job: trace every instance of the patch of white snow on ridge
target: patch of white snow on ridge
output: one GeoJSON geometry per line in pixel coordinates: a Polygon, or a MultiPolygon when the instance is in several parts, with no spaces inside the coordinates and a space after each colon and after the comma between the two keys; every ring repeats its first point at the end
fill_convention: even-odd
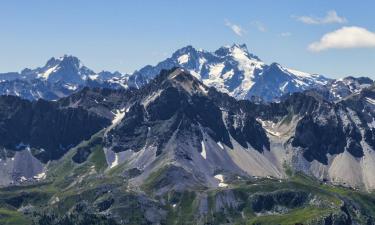
{"type": "Polygon", "coordinates": [[[46,178],[46,174],[47,173],[43,172],[41,173],[40,173],[34,176],[33,178],[37,180],[42,180],[46,178]]]}
{"type": "Polygon", "coordinates": [[[199,88],[206,96],[208,93],[208,91],[206,87],[202,85],[199,84],[199,88]]]}
{"type": "Polygon", "coordinates": [[[220,187],[226,187],[229,185],[225,183],[224,182],[224,178],[222,174],[216,174],[218,175],[213,176],[221,182],[217,185],[220,187]]]}
{"type": "Polygon", "coordinates": [[[125,109],[120,109],[122,110],[118,110],[116,111],[114,119],[112,121],[112,125],[116,125],[117,124],[124,118],[125,114],[125,109]]]}
{"type": "Polygon", "coordinates": [[[310,78],[311,76],[311,74],[304,72],[302,72],[297,70],[286,68],[285,67],[286,72],[287,70],[288,72],[293,74],[299,77],[310,78]]]}
{"type": "Polygon", "coordinates": [[[112,123],[107,129],[105,133],[106,133],[112,129],[120,123],[121,121],[125,116],[125,113],[129,110],[124,108],[119,110],[116,110],[115,114],[114,112],[112,112],[114,115],[114,119],[113,117],[112,123]]]}
{"type": "MultiPolygon", "coordinates": [[[[70,90],[74,90],[73,91],[77,90],[78,87],[76,85],[70,84],[64,84],[64,87],[70,90]]],[[[38,94],[40,95],[39,92],[38,94]]]]}
{"type": "Polygon", "coordinates": [[[205,58],[199,58],[199,70],[201,70],[203,66],[207,61],[205,58]]]}
{"type": "Polygon", "coordinates": [[[113,168],[117,166],[119,161],[119,158],[117,153],[115,153],[115,159],[110,166],[110,168],[113,168]]]}
{"type": "Polygon", "coordinates": [[[281,91],[284,92],[285,92],[285,90],[286,86],[290,83],[289,82],[285,82],[280,88],[281,91]]]}
{"type": "Polygon", "coordinates": [[[369,98],[370,97],[365,97],[365,100],[369,103],[373,105],[375,105],[375,99],[369,98]]]}
{"type": "Polygon", "coordinates": [[[96,80],[97,79],[99,75],[97,74],[93,74],[88,76],[91,80],[96,80]]]}
{"type": "Polygon", "coordinates": [[[260,123],[261,123],[262,126],[265,131],[270,134],[274,136],[279,137],[281,136],[281,133],[274,130],[272,129],[274,129],[276,124],[271,121],[265,121],[259,118],[255,119],[260,123]]]}
{"type": "Polygon", "coordinates": [[[224,147],[221,142],[217,142],[218,146],[222,149],[224,149],[224,147]]]}
{"type": "Polygon", "coordinates": [[[223,75],[223,79],[226,80],[231,78],[234,74],[234,72],[232,68],[231,70],[227,72],[224,74],[223,75]]]}
{"type": "Polygon", "coordinates": [[[55,66],[48,69],[43,73],[38,74],[38,77],[41,78],[48,79],[49,75],[52,73],[57,71],[58,67],[58,65],[55,66]]]}
{"type": "Polygon", "coordinates": [[[161,94],[164,91],[161,89],[159,90],[153,94],[146,97],[143,102],[143,106],[146,108],[149,104],[156,100],[161,94]]]}
{"type": "Polygon", "coordinates": [[[295,76],[300,79],[302,80],[304,80],[299,83],[301,85],[309,85],[304,82],[303,81],[306,81],[312,82],[312,81],[321,85],[325,85],[329,82],[325,79],[321,79],[323,78],[321,76],[317,74],[313,74],[300,71],[288,68],[283,68],[285,67],[280,66],[280,69],[285,72],[295,76]]]}
{"type": "Polygon", "coordinates": [[[201,156],[205,159],[207,159],[206,150],[205,146],[204,141],[201,141],[202,151],[201,152],[201,156]]]}
{"type": "Polygon", "coordinates": [[[177,59],[179,64],[182,64],[180,65],[185,64],[187,63],[189,59],[189,55],[185,54],[183,55],[182,55],[177,59]]]}

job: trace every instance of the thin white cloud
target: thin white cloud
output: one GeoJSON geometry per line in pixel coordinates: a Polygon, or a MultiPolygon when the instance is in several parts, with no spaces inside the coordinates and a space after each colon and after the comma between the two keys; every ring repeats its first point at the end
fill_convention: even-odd
{"type": "Polygon", "coordinates": [[[279,36],[284,37],[289,37],[293,34],[290,32],[284,32],[279,34],[281,35],[279,36]]]}
{"type": "Polygon", "coordinates": [[[231,29],[235,34],[239,36],[243,36],[244,32],[245,32],[242,27],[236,24],[234,24],[227,20],[225,20],[225,25],[231,29]]]}
{"type": "Polygon", "coordinates": [[[267,29],[263,23],[259,21],[253,21],[252,24],[254,26],[261,32],[266,32],[267,30],[267,29]]]}
{"type": "Polygon", "coordinates": [[[322,37],[319,41],[311,43],[308,47],[308,50],[315,52],[318,52],[329,49],[337,49],[360,48],[375,48],[375,33],[371,32],[366,29],[361,27],[352,26],[350,27],[343,27],[335,31],[326,34],[322,36],[322,37]]]}
{"type": "Polygon", "coordinates": [[[299,21],[303,23],[313,25],[326,24],[330,24],[337,23],[342,24],[347,22],[347,19],[343,17],[338,16],[337,12],[333,10],[327,12],[326,16],[322,18],[309,16],[305,16],[293,17],[295,18],[299,21]]]}

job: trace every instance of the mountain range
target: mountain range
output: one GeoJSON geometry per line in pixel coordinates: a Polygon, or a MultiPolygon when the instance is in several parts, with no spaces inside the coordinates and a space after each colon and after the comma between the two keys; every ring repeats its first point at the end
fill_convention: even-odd
{"type": "Polygon", "coordinates": [[[2,174],[0,183],[7,188],[0,189],[0,214],[5,218],[11,218],[25,221],[32,220],[37,224],[273,224],[277,223],[286,224],[375,224],[374,195],[370,192],[375,189],[375,86],[366,79],[351,78],[327,82],[328,87],[336,90],[340,86],[344,86],[352,93],[329,95],[320,88],[286,94],[276,102],[256,102],[238,99],[205,84],[205,80],[198,77],[185,68],[173,68],[169,70],[161,70],[158,75],[136,88],[118,88],[84,87],[72,94],[54,101],[39,100],[29,101],[16,96],[0,96],[0,145],[1,153],[0,170],[2,174]],[[346,83],[347,79],[352,79],[357,86],[346,83]]]}
{"type": "Polygon", "coordinates": [[[78,58],[66,55],[59,58],[51,58],[44,66],[34,69],[25,69],[19,73],[13,72],[0,74],[0,95],[14,95],[30,100],[42,99],[49,100],[55,100],[67,96],[80,90],[84,87],[97,87],[117,89],[122,88],[141,88],[160,73],[164,69],[171,69],[175,67],[184,68],[206,85],[212,87],[237,99],[248,99],[256,101],[278,101],[282,96],[311,89],[319,89],[327,99],[332,101],[339,100],[364,87],[371,85],[374,81],[369,78],[359,78],[349,77],[336,80],[327,78],[321,75],[302,72],[282,66],[278,63],[266,64],[258,57],[250,53],[245,45],[232,44],[234,45],[222,47],[213,52],[198,50],[191,46],[184,47],[173,53],[171,57],[164,60],[154,66],[148,65],[131,74],[122,74],[118,72],[112,72],[104,71],[97,73],[83,65],[78,58]]]}
{"type": "Polygon", "coordinates": [[[298,92],[327,84],[329,79],[319,75],[306,73],[286,68],[276,63],[269,65],[265,63],[258,57],[248,52],[246,45],[239,45],[235,44],[231,46],[222,47],[213,52],[201,50],[197,50],[191,46],[186,47],[176,51],[171,57],[159,63],[155,66],[147,66],[137,71],[129,77],[129,85],[137,87],[146,83],[151,79],[160,73],[161,69],[170,69],[174,67],[179,67],[187,69],[193,75],[202,81],[205,85],[214,87],[221,92],[227,93],[238,99],[249,99],[253,96],[269,101],[276,99],[287,93],[298,92]]]}

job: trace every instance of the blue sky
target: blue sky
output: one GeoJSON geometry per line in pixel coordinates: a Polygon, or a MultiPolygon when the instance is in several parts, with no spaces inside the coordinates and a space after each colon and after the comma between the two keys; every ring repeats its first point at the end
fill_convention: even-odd
{"type": "Polygon", "coordinates": [[[85,65],[97,71],[103,70],[131,72],[147,64],[155,64],[170,55],[177,49],[187,45],[213,51],[221,46],[236,43],[245,43],[250,51],[268,63],[277,62],[286,66],[308,72],[323,74],[330,77],[340,77],[350,75],[375,77],[375,1],[317,0],[312,1],[296,0],[264,0],[260,1],[240,0],[222,1],[212,0],[200,1],[196,0],[182,1],[176,0],[134,1],[66,0],[62,1],[40,0],[1,0],[0,5],[0,72],[19,71],[25,67],[33,67],[43,65],[49,57],[71,54],[80,58],[85,65]]]}

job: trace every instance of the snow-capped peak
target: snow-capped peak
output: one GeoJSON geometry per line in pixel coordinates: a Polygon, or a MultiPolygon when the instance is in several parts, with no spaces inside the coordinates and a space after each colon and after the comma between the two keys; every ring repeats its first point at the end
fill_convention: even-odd
{"type": "Polygon", "coordinates": [[[56,82],[61,82],[77,84],[81,84],[85,81],[89,79],[94,80],[98,78],[98,76],[95,72],[84,66],[78,58],[74,56],[69,55],[65,55],[58,58],[52,58],[48,60],[44,67],[38,68],[30,72],[35,73],[37,78],[41,79],[55,83],[56,82]]]}
{"type": "Polygon", "coordinates": [[[44,67],[36,69],[38,71],[37,76],[37,78],[48,80],[50,76],[51,75],[58,72],[58,71],[62,69],[69,70],[70,72],[79,71],[80,69],[87,70],[89,70],[85,67],[84,67],[80,60],[76,57],[69,55],[65,55],[63,56],[58,58],[52,57],[52,58],[48,60],[44,67]]]}

